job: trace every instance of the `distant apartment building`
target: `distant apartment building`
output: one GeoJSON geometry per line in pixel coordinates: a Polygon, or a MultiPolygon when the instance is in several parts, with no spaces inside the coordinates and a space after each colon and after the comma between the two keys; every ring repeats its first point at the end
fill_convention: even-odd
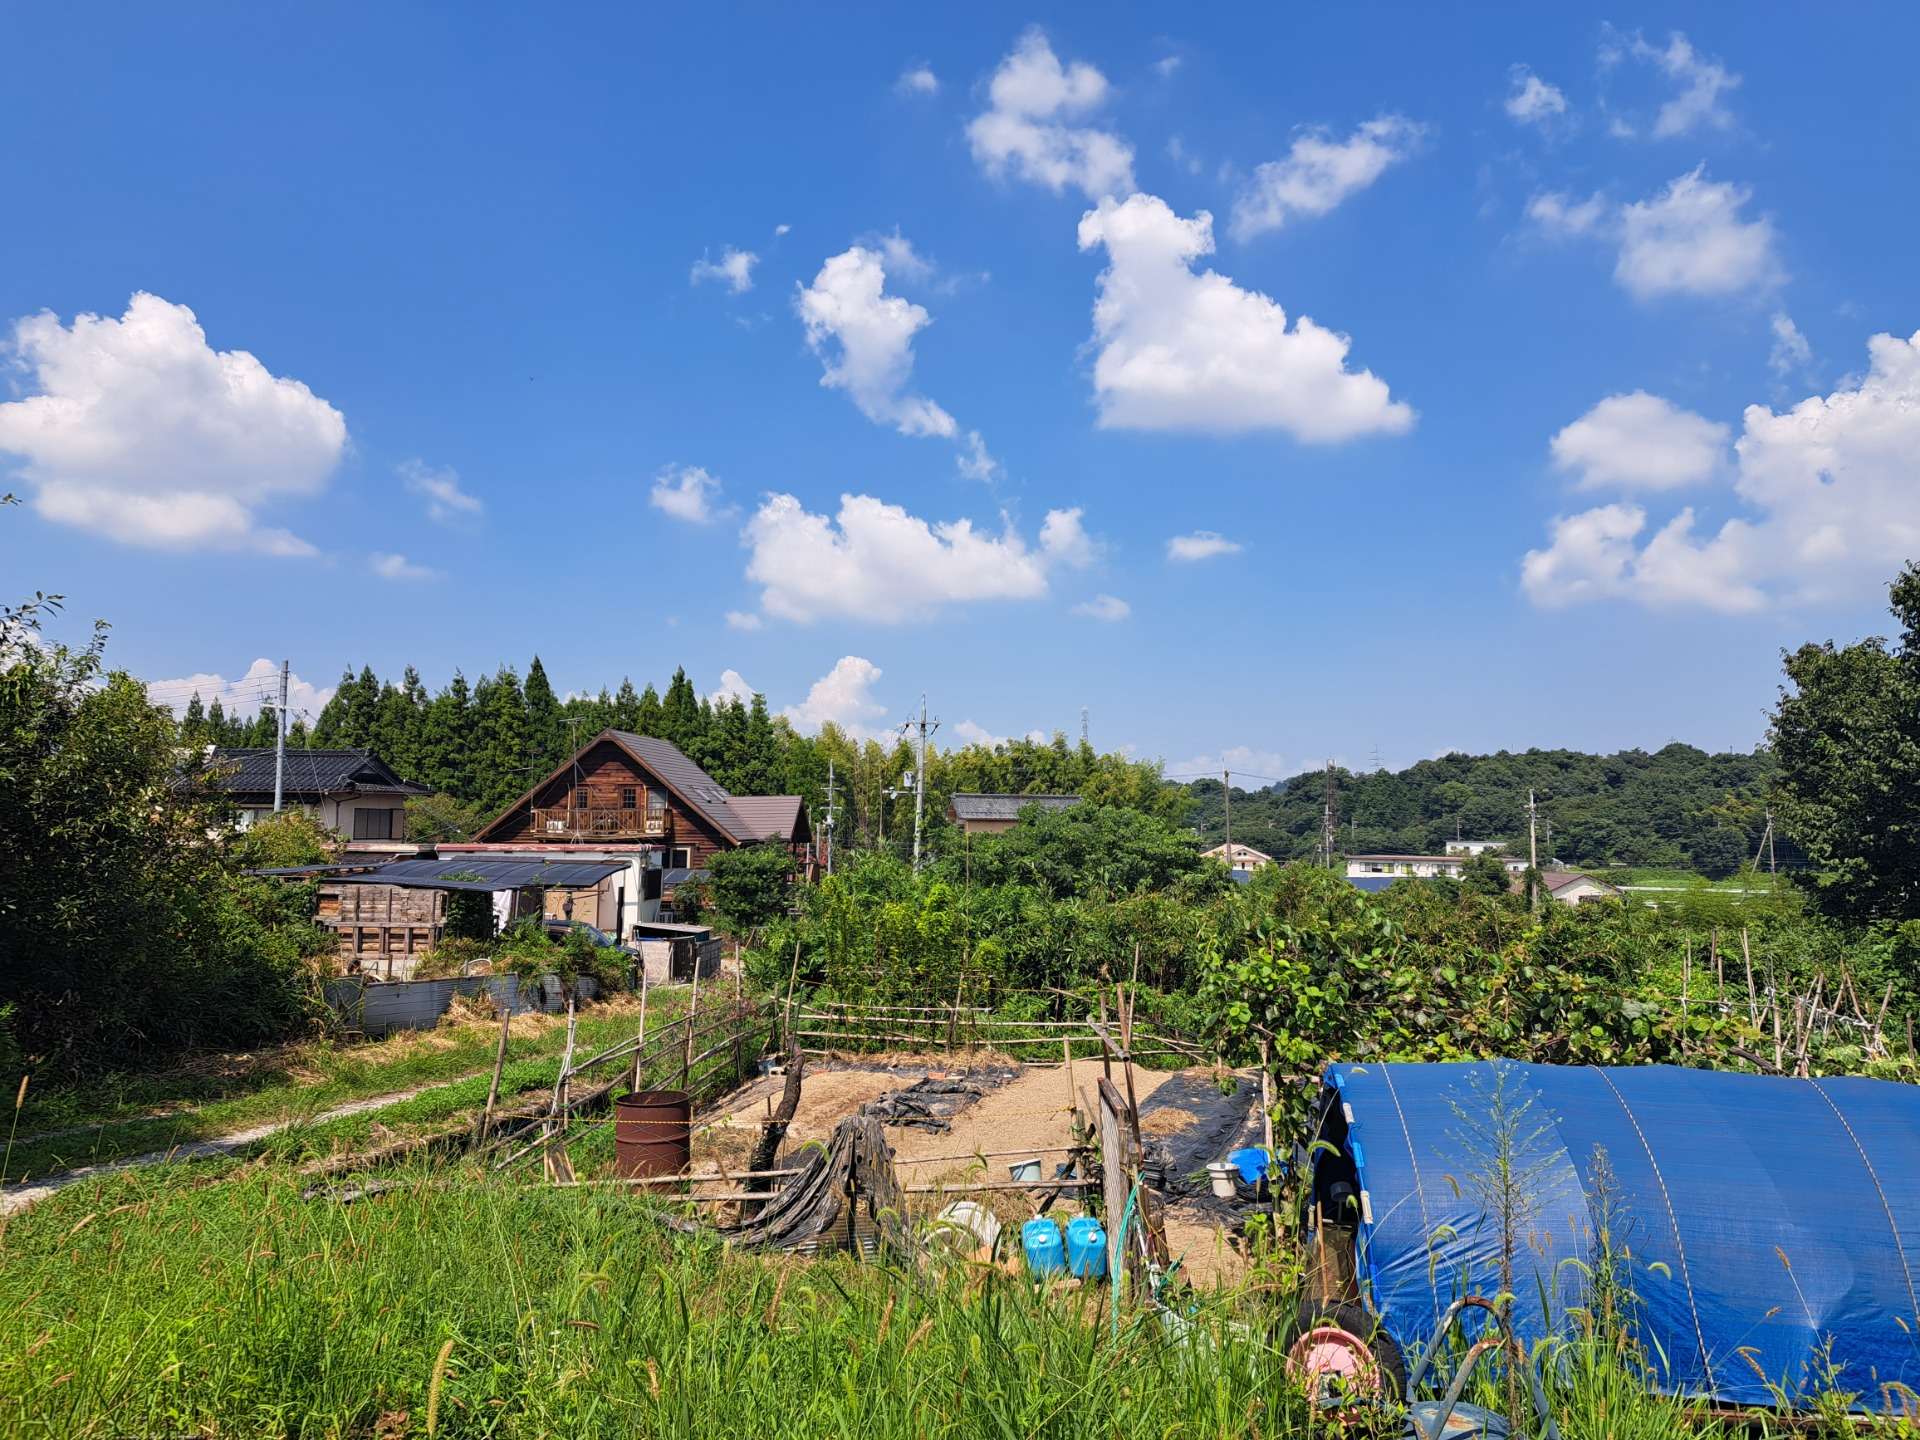
{"type": "MultiPolygon", "coordinates": [[[[1347,874],[1349,878],[1384,877],[1405,878],[1460,878],[1469,859],[1474,858],[1468,852],[1440,855],[1386,854],[1355,854],[1347,856],[1347,874]]],[[[1522,875],[1528,866],[1525,857],[1498,856],[1509,875],[1522,875]]]]}

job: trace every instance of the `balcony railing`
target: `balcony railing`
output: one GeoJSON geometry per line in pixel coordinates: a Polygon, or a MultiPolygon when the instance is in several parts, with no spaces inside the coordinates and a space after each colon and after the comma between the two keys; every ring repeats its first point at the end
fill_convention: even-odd
{"type": "Polygon", "coordinates": [[[535,836],[602,837],[631,836],[665,836],[671,832],[671,812],[641,809],[560,807],[536,808],[532,812],[532,828],[535,836]]]}

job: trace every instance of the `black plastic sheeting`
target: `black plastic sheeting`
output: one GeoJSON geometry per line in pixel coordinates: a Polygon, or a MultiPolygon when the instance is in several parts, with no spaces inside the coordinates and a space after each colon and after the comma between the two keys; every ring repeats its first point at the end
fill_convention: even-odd
{"type": "Polygon", "coordinates": [[[1193,1115],[1194,1121],[1175,1133],[1161,1135],[1142,1133],[1142,1144],[1150,1182],[1171,1197],[1210,1197],[1207,1163],[1224,1159],[1231,1150],[1263,1143],[1258,1083],[1236,1075],[1227,1094],[1209,1077],[1183,1074],[1169,1077],[1140,1107],[1143,1132],[1152,1130],[1151,1117],[1158,1111],[1170,1109],[1193,1115]]]}
{"type": "Polygon", "coordinates": [[[890,1092],[863,1106],[860,1115],[880,1120],[883,1124],[922,1129],[942,1134],[950,1129],[952,1117],[971,1105],[985,1094],[1008,1082],[1016,1072],[1009,1070],[972,1071],[963,1076],[945,1077],[928,1076],[903,1089],[890,1092]]]}

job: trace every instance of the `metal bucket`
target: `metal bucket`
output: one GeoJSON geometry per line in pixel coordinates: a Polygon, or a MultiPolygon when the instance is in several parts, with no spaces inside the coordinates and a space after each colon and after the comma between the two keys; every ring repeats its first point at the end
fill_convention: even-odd
{"type": "Polygon", "coordinates": [[[691,1103],[687,1092],[675,1090],[633,1092],[615,1099],[616,1125],[616,1173],[624,1179],[678,1175],[690,1167],[691,1103]]]}

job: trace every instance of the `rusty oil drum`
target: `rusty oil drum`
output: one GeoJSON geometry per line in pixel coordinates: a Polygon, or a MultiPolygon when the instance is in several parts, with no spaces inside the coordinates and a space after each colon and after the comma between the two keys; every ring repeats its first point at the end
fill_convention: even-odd
{"type": "Polygon", "coordinates": [[[676,1090],[650,1090],[631,1093],[617,1098],[614,1103],[616,1115],[616,1173],[625,1179],[678,1175],[690,1166],[691,1104],[687,1092],[676,1090]]]}

